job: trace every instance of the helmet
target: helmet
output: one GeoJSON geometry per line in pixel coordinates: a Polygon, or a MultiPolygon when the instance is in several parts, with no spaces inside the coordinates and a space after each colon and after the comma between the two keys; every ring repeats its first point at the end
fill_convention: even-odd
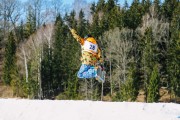
{"type": "Polygon", "coordinates": [[[97,43],[95,39],[92,35],[89,34],[85,36],[84,39],[86,41],[88,41],[92,43],[97,44],[97,43]]]}
{"type": "Polygon", "coordinates": [[[92,37],[92,35],[90,34],[86,35],[85,35],[84,39],[86,39],[90,37],[92,37]]]}

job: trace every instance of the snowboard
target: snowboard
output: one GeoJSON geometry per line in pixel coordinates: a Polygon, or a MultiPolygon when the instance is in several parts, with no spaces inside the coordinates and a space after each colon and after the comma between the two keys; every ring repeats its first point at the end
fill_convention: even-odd
{"type": "Polygon", "coordinates": [[[105,81],[106,72],[105,71],[102,67],[100,67],[97,69],[97,73],[96,80],[98,80],[100,82],[104,83],[105,81]]]}

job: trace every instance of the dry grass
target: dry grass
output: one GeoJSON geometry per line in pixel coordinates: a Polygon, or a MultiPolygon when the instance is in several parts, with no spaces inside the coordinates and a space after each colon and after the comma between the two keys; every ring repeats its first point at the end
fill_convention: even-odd
{"type": "Polygon", "coordinates": [[[138,102],[145,102],[145,98],[146,96],[144,91],[142,90],[140,90],[136,100],[138,102]]]}
{"type": "MultiPolygon", "coordinates": [[[[176,97],[170,94],[169,90],[166,88],[161,88],[159,91],[160,97],[159,102],[168,102],[166,103],[171,102],[180,103],[180,97],[176,97]]],[[[0,83],[0,98],[12,98],[16,96],[13,95],[13,91],[11,87],[9,86],[2,85],[2,83],[0,83]]],[[[136,102],[145,102],[145,100],[146,96],[144,91],[142,90],[140,90],[136,100],[136,102]]],[[[112,97],[109,95],[105,95],[107,96],[103,96],[103,101],[112,101],[112,97]]]]}
{"type": "MultiPolygon", "coordinates": [[[[171,102],[180,103],[180,97],[176,97],[170,93],[168,89],[166,88],[160,88],[159,92],[160,98],[158,101],[160,102],[164,102],[168,103],[171,102]]],[[[146,96],[144,91],[142,90],[140,90],[136,100],[138,102],[145,102],[145,100],[146,96]]]]}
{"type": "Polygon", "coordinates": [[[11,87],[7,86],[5,86],[1,84],[0,87],[0,98],[13,98],[13,89],[12,91],[11,87]]]}

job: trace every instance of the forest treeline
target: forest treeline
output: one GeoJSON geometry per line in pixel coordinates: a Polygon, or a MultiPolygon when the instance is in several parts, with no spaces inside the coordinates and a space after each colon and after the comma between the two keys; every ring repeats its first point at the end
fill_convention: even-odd
{"type": "Polygon", "coordinates": [[[128,5],[127,1],[120,7],[118,0],[100,0],[96,3],[92,3],[89,8],[90,10],[90,17],[86,16],[83,8],[78,14],[75,9],[62,15],[62,11],[58,9],[57,4],[52,0],[54,6],[44,15],[56,13],[54,18],[50,16],[51,22],[40,23],[41,17],[40,0],[30,0],[37,4],[30,4],[26,6],[27,13],[25,17],[26,21],[16,22],[18,16],[15,8],[8,8],[16,5],[17,0],[1,0],[0,7],[0,20],[1,22],[0,33],[2,61],[2,73],[1,77],[4,85],[12,86],[14,96],[19,97],[35,99],[74,99],[103,100],[104,96],[108,96],[113,101],[136,101],[141,90],[145,96],[142,101],[149,102],[158,102],[160,99],[160,89],[166,88],[172,100],[176,100],[180,95],[180,0],[164,0],[161,4],[160,0],[133,0],[132,4],[128,5]],[[87,34],[92,34],[97,40],[101,49],[104,60],[104,65],[106,69],[106,81],[102,84],[94,79],[78,79],[76,75],[81,64],[80,58],[81,54],[80,46],[72,36],[68,28],[64,23],[64,21],[68,22],[71,27],[77,30],[78,34],[83,37],[87,34]]]}

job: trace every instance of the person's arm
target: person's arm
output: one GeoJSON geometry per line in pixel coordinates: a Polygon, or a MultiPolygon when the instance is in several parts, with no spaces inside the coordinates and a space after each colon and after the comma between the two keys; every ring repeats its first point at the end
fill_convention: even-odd
{"type": "Polygon", "coordinates": [[[71,29],[70,28],[71,33],[76,40],[82,45],[84,44],[84,39],[79,36],[76,31],[77,30],[71,29]]]}

